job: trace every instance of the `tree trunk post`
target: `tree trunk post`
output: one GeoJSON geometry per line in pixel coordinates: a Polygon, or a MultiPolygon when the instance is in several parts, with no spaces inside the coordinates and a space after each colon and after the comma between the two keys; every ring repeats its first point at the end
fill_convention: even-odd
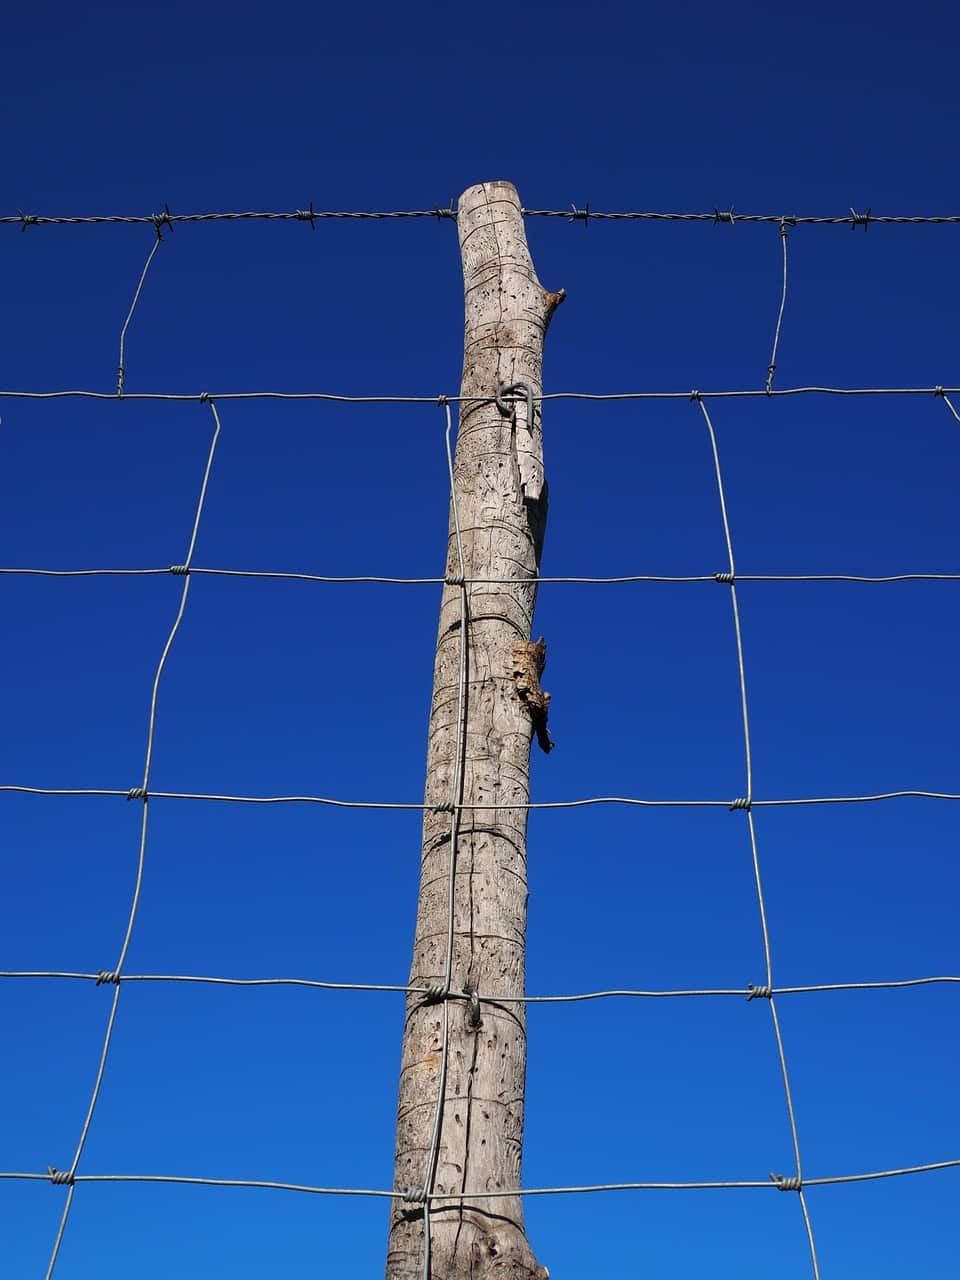
{"type": "Polygon", "coordinates": [[[552,313],[565,294],[546,292],[537,279],[526,242],[520,199],[512,184],[492,181],[469,188],[460,198],[457,218],[465,287],[465,340],[447,555],[429,725],[419,900],[411,971],[401,1059],[394,1185],[409,1195],[392,1201],[386,1280],[545,1280],[527,1242],[520,1196],[472,1200],[471,1194],[520,1188],[526,1054],[525,1005],[497,1002],[497,997],[523,994],[527,888],[525,847],[532,734],[547,751],[546,696],[539,687],[546,646],[529,643],[547,506],[542,459],[541,374],[544,335],[552,313]],[[484,802],[517,808],[482,808],[484,802]]]}

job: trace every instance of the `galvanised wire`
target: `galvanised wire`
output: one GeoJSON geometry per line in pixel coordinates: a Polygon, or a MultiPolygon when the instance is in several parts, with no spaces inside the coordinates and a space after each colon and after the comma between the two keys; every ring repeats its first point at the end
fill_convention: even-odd
{"type": "MultiPolygon", "coordinates": [[[[67,1185],[68,1190],[46,1273],[46,1280],[52,1280],[73,1201],[78,1169],[99,1097],[111,1045],[121,991],[120,979],[132,937],[140,901],[146,853],[149,809],[148,791],[153,754],[159,686],[170,650],[181,625],[190,588],[191,576],[185,573],[178,609],[158,662],[151,691],[144,768],[141,786],[128,793],[129,797],[141,799],[143,804],[135,883],[126,928],[117,962],[113,971],[99,975],[97,982],[113,984],[114,991],[93,1087],[80,1134],[69,1169],[64,1171],[51,1170],[51,1178],[55,1183],[67,1185]]],[[[184,564],[189,567],[194,553],[221,424],[215,403],[210,400],[214,426],[184,564]]]]}
{"type": "Polygon", "coordinates": [[[782,248],[782,288],[774,335],[771,355],[767,370],[765,389],[767,393],[772,392],[777,363],[777,358],[784,312],[787,293],[787,269],[788,265],[787,248],[788,224],[787,219],[781,219],[779,231],[782,248]]]}
{"type": "MultiPolygon", "coordinates": [[[[47,391],[0,389],[0,398],[42,400],[77,398],[112,401],[204,402],[208,399],[219,402],[237,400],[321,401],[336,403],[374,405],[385,404],[440,404],[485,403],[493,401],[495,397],[444,395],[418,396],[396,395],[363,396],[324,392],[245,391],[241,392],[143,392],[118,394],[88,389],[70,389],[47,391]]],[[[948,394],[960,394],[960,387],[864,387],[850,388],[811,385],[769,390],[752,388],[705,391],[649,391],[604,393],[582,392],[551,392],[532,397],[535,402],[558,400],[601,402],[698,399],[769,398],[804,395],[857,396],[936,396],[946,398],[948,394]]],[[[946,401],[952,412],[958,416],[951,403],[946,401]]]]}
{"type": "MultiPolygon", "coordinates": [[[[370,575],[323,575],[304,572],[191,567],[189,573],[229,577],[305,581],[334,584],[438,585],[447,581],[442,577],[397,577],[370,575]]],[[[643,574],[606,577],[564,576],[532,576],[526,579],[477,577],[465,578],[466,585],[517,583],[599,585],[642,583],[684,584],[689,583],[714,583],[718,581],[717,573],[695,575],[663,575],[643,574]]],[[[887,575],[835,574],[796,575],[776,574],[737,574],[737,582],[789,583],[850,582],[872,584],[895,583],[911,581],[960,581],[960,573],[907,573],[887,575]]],[[[169,567],[60,569],[36,567],[0,567],[0,575],[25,575],[57,577],[128,576],[150,576],[180,573],[184,566],[169,567]]]]}
{"type": "MultiPolygon", "coordinates": [[[[562,1186],[471,1191],[467,1193],[437,1193],[431,1198],[437,1201],[490,1200],[515,1197],[651,1190],[721,1190],[744,1189],[766,1190],[783,1189],[771,1180],[714,1180],[710,1181],[644,1181],[562,1186]]],[[[77,1174],[75,1183],[149,1183],[280,1190],[318,1195],[388,1198],[406,1200],[410,1197],[402,1190],[324,1187],[267,1180],[214,1178],[193,1175],[108,1174],[77,1174]]],[[[804,1178],[804,1186],[829,1186],[870,1181],[960,1168],[960,1158],[916,1165],[850,1174],[804,1178]]],[[[0,1180],[52,1181],[55,1170],[46,1173],[25,1171],[0,1171],[0,1180]]]]}
{"type": "Polygon", "coordinates": [[[124,393],[125,373],[125,345],[127,332],[135,311],[150,267],[162,240],[158,229],[156,238],[148,254],[134,293],[129,310],[122,325],[119,340],[119,347],[117,385],[117,397],[122,398],[124,393]]]}
{"type": "MultiPolygon", "coordinates": [[[[485,802],[461,803],[454,807],[461,812],[474,811],[555,810],[612,804],[649,808],[703,808],[736,809],[746,807],[744,797],[729,799],[667,799],[614,796],[598,796],[579,799],[533,802],[485,802]]],[[[150,799],[179,800],[247,804],[313,804],[352,809],[418,811],[435,807],[419,802],[360,801],[310,795],[235,795],[192,792],[152,791],[148,793],[150,799]]],[[[925,790],[900,790],[883,793],[845,796],[774,798],[750,798],[751,808],[868,803],[905,799],[960,800],[960,794],[925,790]]],[[[140,798],[140,789],[78,788],[37,787],[18,784],[0,784],[0,791],[44,796],[140,798]]]]}
{"type": "MultiPolygon", "coordinates": [[[[120,224],[145,224],[154,226],[159,236],[164,225],[172,229],[174,224],[231,221],[291,221],[308,223],[313,229],[318,221],[341,220],[376,221],[410,219],[456,220],[457,214],[453,205],[429,209],[380,211],[376,210],[315,210],[311,201],[307,208],[281,211],[235,211],[175,214],[168,211],[143,215],[38,215],[22,212],[0,216],[0,224],[19,226],[22,232],[34,226],[120,224]]],[[[740,213],[733,209],[691,213],[660,211],[600,211],[574,204],[568,209],[521,209],[522,216],[559,219],[571,222],[610,221],[697,222],[720,225],[776,223],[860,227],[866,231],[870,225],[940,225],[960,223],[960,215],[879,215],[869,209],[862,214],[851,208],[849,215],[832,216],[740,213]]]]}
{"type": "Polygon", "coordinates": [[[729,567],[728,574],[736,644],[745,764],[746,796],[730,807],[743,810],[746,815],[760,920],[765,967],[765,981],[762,987],[751,987],[750,997],[759,996],[768,999],[779,1060],[795,1162],[795,1174],[788,1176],[771,1173],[770,1177],[780,1189],[797,1191],[810,1253],[814,1280],[821,1280],[814,1234],[803,1188],[802,1162],[795,1110],[786,1057],[773,988],[772,955],[754,819],[752,809],[753,773],[750,725],[741,620],[737,594],[735,560],[716,434],[708,409],[701,399],[697,403],[706,424],[712,456],[729,567]]]}
{"type": "MultiPolygon", "coordinates": [[[[449,805],[451,823],[450,827],[445,969],[442,987],[429,991],[429,999],[442,1002],[442,1031],[438,1093],[423,1187],[415,1197],[423,1204],[423,1243],[422,1266],[423,1280],[431,1280],[431,1207],[440,1152],[449,1061],[449,1012],[454,959],[457,855],[464,789],[467,722],[467,670],[469,646],[469,588],[466,582],[466,562],[457,500],[451,439],[453,423],[451,405],[444,402],[445,426],[445,447],[450,487],[451,510],[459,573],[449,583],[459,587],[460,615],[458,654],[455,760],[449,805]]],[[[414,1200],[412,1190],[406,1189],[404,1198],[414,1200]]]]}
{"type": "MultiPolygon", "coordinates": [[[[447,582],[444,577],[398,577],[371,575],[324,575],[295,571],[250,570],[191,566],[188,571],[193,574],[260,579],[291,580],[338,584],[436,585],[447,582]]],[[[532,576],[525,579],[497,577],[472,577],[464,579],[467,585],[532,583],[543,584],[609,585],[641,583],[685,584],[726,582],[726,576],[710,573],[697,575],[665,575],[643,574],[605,577],[593,576],[532,576]]],[[[911,581],[960,581],[960,573],[906,573],[886,575],[832,574],[737,574],[736,582],[773,583],[795,583],[848,582],[870,584],[897,583],[911,581]]],[[[37,567],[0,567],[0,575],[25,575],[57,577],[128,576],[155,576],[183,572],[184,566],[169,567],[60,569],[37,567]]]]}
{"type": "MultiPolygon", "coordinates": [[[[224,976],[168,974],[122,974],[117,977],[118,983],[139,982],[160,982],[219,985],[242,987],[287,986],[336,991],[379,992],[431,996],[431,988],[396,984],[347,983],[294,977],[237,978],[224,976]]],[[[589,992],[537,996],[510,994],[475,995],[480,1003],[492,1006],[511,1004],[573,1003],[612,998],[695,998],[722,997],[755,998],[755,986],[751,984],[746,988],[704,988],[656,990],[614,989],[589,992]]],[[[770,987],[773,996],[858,990],[887,990],[928,985],[960,983],[960,975],[938,975],[906,979],[770,987]]],[[[91,973],[71,971],[8,971],[0,971],[0,979],[49,979],[93,981],[99,986],[109,978],[105,972],[91,973]]],[[[466,1002],[472,997],[451,991],[448,999],[466,1002]]]]}
{"type": "MultiPolygon", "coordinates": [[[[957,1167],[959,1160],[826,1178],[804,1178],[785,1055],[774,996],[837,990],[865,990],[960,982],[960,977],[938,976],[900,980],[773,987],[769,940],[752,809],[764,805],[855,803],[909,797],[960,799],[960,795],[905,790],[874,795],[765,800],[753,799],[749,725],[736,581],[793,582],[842,581],[869,583],[960,579],[960,574],[824,575],[736,575],[715,433],[704,399],[807,394],[848,395],[933,395],[942,397],[955,420],[960,416],[946,393],[957,394],[958,388],[835,388],[814,386],[772,390],[787,290],[787,227],[801,223],[866,226],[870,223],[960,222],[960,217],[889,218],[851,212],[851,218],[786,218],[776,215],[742,215],[714,210],[714,214],[595,213],[575,208],[571,211],[525,210],[531,216],[565,217],[572,221],[631,219],[779,223],[783,252],[783,284],[766,387],[762,391],[594,393],[549,393],[536,398],[593,400],[693,399],[700,405],[711,439],[729,561],[727,573],[691,576],[633,575],[611,578],[559,577],[535,579],[539,582],[603,583],[723,581],[731,586],[737,643],[747,774],[747,796],[733,801],[665,801],[610,797],[519,805],[464,805],[462,800],[468,589],[472,582],[501,582],[505,579],[466,579],[455,497],[453,501],[460,570],[461,609],[457,776],[450,807],[452,827],[446,976],[442,990],[444,1025],[441,1078],[423,1199],[425,1231],[424,1276],[430,1273],[430,1201],[464,1198],[433,1193],[445,1097],[449,1000],[466,998],[451,991],[453,951],[452,933],[457,833],[460,812],[473,809],[564,808],[590,804],[619,803],[647,806],[712,806],[746,810],[762,924],[767,983],[747,988],[747,998],[769,998],[780,1059],[797,1170],[793,1177],[771,1176],[771,1182],[623,1183],[471,1193],[471,1198],[643,1189],[774,1188],[799,1192],[815,1277],[819,1277],[815,1245],[802,1187],[862,1181],[957,1167]]],[[[41,1173],[0,1173],[1,1178],[48,1179],[69,1188],[47,1275],[52,1276],[77,1182],[123,1181],[182,1183],[408,1199],[410,1192],[316,1187],[273,1181],[134,1175],[87,1175],[76,1173],[98,1098],[112,1038],[122,982],[167,981],[253,986],[292,985],[327,989],[420,993],[423,989],[397,985],[328,983],[298,978],[241,979],[192,975],[126,975],[122,973],[138,908],[146,849],[148,798],[201,799],[249,803],[308,802],[362,808],[424,809],[428,806],[339,801],[318,797],[243,797],[148,791],[159,680],[183,616],[191,573],[333,582],[436,583],[449,580],[437,578],[334,577],[308,574],[193,568],[191,563],[220,424],[214,399],[315,399],[354,404],[439,403],[445,407],[447,453],[453,494],[450,404],[484,397],[343,396],[326,393],[124,394],[126,335],[165,226],[180,222],[263,218],[308,221],[330,218],[456,217],[452,209],[387,213],[339,213],[310,210],[275,214],[152,215],[140,218],[44,218],[24,215],[0,220],[28,225],[103,222],[151,222],[157,232],[121,331],[116,395],[92,391],[0,392],[3,397],[187,400],[210,403],[215,426],[185,565],[147,569],[92,569],[86,570],[0,569],[2,573],[60,576],[127,575],[177,573],[185,577],[179,609],[158,665],[152,692],[143,787],[127,790],[34,788],[4,785],[0,790],[52,795],[107,795],[141,799],[144,805],[135,889],[120,956],[114,971],[89,974],[56,971],[2,972],[0,977],[85,979],[116,986],[90,1103],[70,1170],[41,1173]]],[[[550,996],[480,996],[483,1003],[573,1002],[615,997],[638,998],[744,996],[741,989],[701,989],[646,991],[624,989],[550,996]]]]}

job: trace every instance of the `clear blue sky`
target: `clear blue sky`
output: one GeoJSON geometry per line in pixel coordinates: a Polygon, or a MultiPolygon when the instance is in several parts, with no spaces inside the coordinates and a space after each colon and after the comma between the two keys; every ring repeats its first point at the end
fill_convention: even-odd
{"type": "MultiPolygon", "coordinates": [[[[947,5],[738,7],[695,4],[678,9],[567,5],[505,9],[276,6],[13,6],[3,22],[3,213],[147,213],[155,209],[432,208],[488,177],[514,180],[527,206],[815,213],[958,213],[956,19],[947,5]]],[[[161,789],[419,800],[439,590],[432,587],[330,586],[197,577],[161,690],[152,786],[161,789]]],[[[165,1173],[388,1188],[403,998],[287,989],[238,990],[155,983],[128,986],[81,1172],[165,1173]]],[[[455,227],[449,222],[179,225],[159,248],[127,341],[127,390],[309,390],[433,395],[457,390],[463,317],[455,227]]],[[[128,971],[405,982],[418,888],[419,814],[154,802],[145,883],[128,971]]],[[[792,1164],[768,1008],[735,999],[607,1002],[530,1009],[525,1184],[763,1178],[792,1164]]],[[[850,794],[911,788],[959,792],[957,641],[960,583],[741,585],[758,797],[850,794]]],[[[729,590],[710,585],[544,586],[536,626],[547,637],[555,753],[533,759],[534,796],[736,797],[745,786],[729,590]]],[[[960,572],[960,428],[939,400],[799,398],[713,403],[741,573],[960,572]]],[[[745,821],[739,812],[604,808],[532,815],[529,991],[745,986],[762,980],[761,942],[745,821]]],[[[196,564],[337,574],[432,575],[442,570],[448,494],[438,409],[226,402],[196,564]]],[[[531,222],[527,230],[542,282],[570,293],[548,337],[546,390],[722,389],[763,385],[781,281],[776,226],[531,222]]],[[[957,974],[957,805],[909,801],[758,811],[757,824],[778,985],[957,974]]],[[[212,421],[198,404],[0,402],[0,566],[158,567],[183,560],[212,421]]],[[[150,682],[179,597],[180,579],[2,579],[0,784],[127,788],[141,780],[150,682]]],[[[838,1174],[958,1158],[956,985],[785,997],[779,1002],[807,1175],[838,1174]]],[[[599,406],[558,401],[544,415],[551,502],[545,574],[709,574],[726,566],[708,442],[698,407],[684,400],[599,406]]],[[[78,1186],[57,1280],[379,1275],[385,1248],[385,1203],[258,1191],[103,1184],[78,1186]]],[[[958,385],[960,226],[795,229],[777,385],[958,385]]],[[[809,1277],[797,1198],[764,1190],[531,1199],[526,1212],[534,1249],[555,1277],[809,1277]]],[[[132,890],[140,806],[119,800],[4,795],[0,968],[95,971],[114,967],[132,890]]],[[[115,388],[118,332],[153,235],[151,227],[0,227],[0,385],[24,389],[115,388]]],[[[112,988],[75,981],[0,982],[0,1169],[68,1167],[92,1084],[112,988]]],[[[808,1191],[824,1277],[945,1276],[956,1265],[957,1171],[808,1191]]],[[[65,1192],[46,1182],[0,1182],[0,1258],[10,1280],[43,1276],[65,1192]]]]}

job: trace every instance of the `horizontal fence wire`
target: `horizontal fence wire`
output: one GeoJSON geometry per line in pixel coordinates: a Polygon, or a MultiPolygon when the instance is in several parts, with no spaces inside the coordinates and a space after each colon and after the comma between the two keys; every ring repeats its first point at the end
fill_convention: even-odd
{"type": "Polygon", "coordinates": [[[143,814],[133,894],[119,958],[112,971],[4,970],[0,979],[85,981],[115,987],[93,1086],[73,1159],[66,1170],[0,1173],[0,1180],[46,1181],[68,1189],[46,1275],[51,1280],[78,1183],[132,1182],[278,1190],[318,1195],[379,1197],[423,1207],[423,1275],[430,1278],[430,1207],[437,1203],[492,1200],[523,1196],[650,1190],[763,1189],[798,1192],[815,1280],[821,1276],[804,1188],[875,1180],[959,1168],[960,1159],[833,1176],[810,1177],[802,1170],[798,1129],[776,1005],[776,998],[813,993],[885,990],[960,983],[960,975],[934,975],[884,980],[785,985],[775,984],[753,812],[762,807],[857,804],[909,799],[957,801],[960,793],[907,789],[856,795],[767,798],[753,796],[749,715],[737,586],[746,583],[887,583],[960,581],[958,573],[824,574],[743,574],[736,572],[717,438],[706,402],[795,395],[940,397],[956,421],[960,416],[949,396],[960,394],[959,387],[773,387],[787,301],[788,229],[804,224],[868,229],[870,225],[960,224],[960,215],[889,216],[855,211],[840,217],[742,214],[732,208],[699,213],[593,211],[590,206],[522,211],[528,217],[563,219],[586,225],[591,221],[680,221],[722,225],[775,223],[781,232],[782,275],[771,350],[763,387],[707,391],[548,392],[531,398],[540,402],[570,400],[596,402],[691,400],[706,422],[729,561],[725,570],[696,575],[538,576],[527,579],[467,577],[454,495],[452,508],[459,563],[458,577],[395,577],[201,567],[191,563],[220,425],[217,400],[308,400],[353,405],[442,405],[446,416],[446,447],[452,494],[451,405],[497,400],[497,388],[488,396],[347,395],[329,392],[246,391],[161,393],[126,390],[126,339],[163,235],[178,223],[263,220],[315,223],[326,220],[457,219],[455,207],[392,211],[317,211],[311,203],[306,209],[274,212],[156,213],[136,216],[102,215],[52,217],[22,213],[0,217],[0,223],[27,229],[48,225],[149,224],[156,233],[120,331],[116,390],[0,390],[0,398],[36,400],[137,400],[209,404],[215,424],[185,564],[142,568],[0,567],[0,575],[70,577],[176,575],[184,578],[179,608],[156,670],[150,704],[145,767],[141,785],[127,788],[66,788],[0,783],[0,792],[51,797],[104,797],[141,801],[143,814]],[[151,982],[244,987],[287,986],[333,991],[401,994],[434,1002],[440,990],[444,1016],[438,1092],[423,1184],[417,1188],[370,1189],[314,1186],[280,1181],[153,1174],[80,1172],[79,1166],[100,1093],[123,986],[151,982]],[[329,583],[459,586],[461,598],[457,772],[445,804],[340,799],[310,795],[240,795],[153,790],[150,781],[158,690],[166,660],[181,623],[192,577],[200,575],[329,583]],[[434,1189],[446,1098],[447,1024],[449,1002],[476,1000],[487,1005],[571,1003],[616,999],[720,998],[769,1001],[796,1170],[763,1180],[643,1181],[440,1193],[434,1189]],[[729,587],[735,629],[746,773],[744,797],[669,799],[611,796],[534,802],[463,803],[462,743],[465,739],[470,586],[523,581],[539,584],[717,583],[729,587]],[[715,808],[745,814],[757,893],[764,961],[762,980],[739,987],[654,990],[622,988],[561,994],[461,993],[453,989],[453,910],[458,836],[462,814],[487,811],[568,809],[596,805],[621,805],[645,808],[715,808]],[[303,977],[251,977],[123,972],[139,905],[146,846],[149,801],[186,800],[242,804],[309,804],[355,809],[446,812],[451,820],[445,981],[442,989],[396,984],[335,982],[303,977]]]}
{"type": "MultiPolygon", "coordinates": [[[[496,396],[420,395],[352,395],[317,391],[291,392],[274,390],[221,392],[106,392],[88,389],[72,389],[45,391],[0,389],[0,398],[43,400],[74,398],[120,401],[143,401],[194,402],[250,400],[324,401],[347,404],[405,404],[412,405],[468,403],[491,403],[496,396]]],[[[553,392],[531,397],[536,402],[568,400],[598,402],[661,400],[706,400],[740,398],[773,398],[803,395],[854,396],[931,396],[944,398],[960,394],[960,387],[938,385],[921,387],[862,387],[850,388],[810,385],[767,390],[754,388],[720,390],[640,391],[605,393],[583,392],[553,392]]],[[[959,422],[960,415],[948,400],[948,407],[959,422]]]]}
{"type": "MultiPolygon", "coordinates": [[[[666,799],[617,796],[597,796],[587,798],[531,802],[487,802],[459,803],[453,807],[459,811],[559,810],[600,805],[621,805],[648,808],[709,808],[739,810],[747,807],[747,797],[703,799],[666,799]]],[[[357,809],[412,811],[434,810],[438,807],[420,802],[365,801],[309,795],[235,795],[212,793],[148,790],[149,799],[199,801],[244,804],[310,804],[357,809]]],[[[875,794],[773,798],[750,798],[749,804],[751,808],[874,803],[902,799],[960,801],[960,793],[920,790],[899,790],[875,794]]],[[[22,784],[2,783],[0,791],[42,796],[79,797],[120,797],[128,800],[142,798],[141,788],[69,788],[39,787],[22,784]]]]}
{"type": "MultiPolygon", "coordinates": [[[[318,221],[373,221],[415,219],[456,220],[457,212],[453,204],[426,209],[402,210],[318,210],[311,204],[303,209],[272,211],[233,211],[190,213],[173,213],[167,207],[163,212],[138,215],[40,215],[20,211],[0,216],[0,223],[26,230],[30,227],[64,225],[130,224],[153,225],[159,238],[164,228],[172,230],[175,224],[239,221],[289,221],[307,223],[313,228],[318,221]]],[[[874,214],[870,208],[862,213],[853,209],[842,215],[753,214],[740,212],[733,208],[696,212],[643,211],[602,211],[574,204],[566,209],[522,208],[523,217],[557,219],[586,224],[592,221],[696,222],[715,225],[757,224],[845,226],[867,230],[870,225],[947,225],[960,223],[960,214],[930,215],[894,215],[874,214]]]]}
{"type": "MultiPolygon", "coordinates": [[[[784,1186],[772,1176],[766,1180],[642,1181],[563,1186],[485,1190],[451,1193],[434,1193],[430,1198],[437,1201],[488,1200],[505,1198],[626,1191],[755,1189],[760,1190],[795,1190],[784,1186]]],[[[215,1178],[152,1174],[75,1174],[69,1186],[84,1183],[152,1183],[280,1190],[318,1195],[370,1197],[409,1200],[409,1195],[403,1190],[325,1187],[266,1180],[215,1178]]],[[[881,1170],[841,1175],[805,1177],[803,1186],[828,1186],[862,1182],[960,1168],[960,1159],[956,1159],[881,1170]]],[[[0,1180],[49,1181],[57,1185],[65,1185],[58,1170],[46,1172],[0,1171],[0,1180]]]]}
{"type": "MultiPolygon", "coordinates": [[[[242,978],[202,975],[153,974],[115,974],[117,984],[136,982],[184,983],[244,987],[287,986],[336,991],[391,993],[430,996],[432,988],[394,984],[350,983],[291,977],[242,978]]],[[[615,998],[639,998],[643,999],[733,997],[750,1000],[765,996],[767,988],[750,984],[737,988],[703,988],[654,990],[618,989],[555,995],[495,994],[475,993],[479,1003],[492,1005],[521,1004],[572,1003],[615,998]]],[[[885,990],[930,985],[960,983],[960,974],[880,981],[827,983],[769,987],[772,996],[859,990],[885,990]]],[[[51,979],[92,981],[101,986],[113,976],[104,971],[94,973],[66,971],[8,971],[0,971],[0,979],[51,979]]],[[[466,1003],[473,997],[450,990],[448,998],[466,1003]]]]}
{"type": "MultiPolygon", "coordinates": [[[[334,584],[437,585],[447,583],[447,578],[438,576],[400,577],[369,575],[322,575],[307,572],[235,569],[173,565],[156,567],[58,569],[41,567],[0,567],[0,575],[64,577],[184,575],[185,573],[256,579],[292,580],[334,584]]],[[[697,575],[667,575],[645,574],[610,576],[537,576],[528,578],[506,577],[464,577],[465,585],[500,584],[537,584],[610,585],[640,583],[682,584],[728,582],[728,575],[719,572],[697,575]]],[[[960,581],[959,573],[904,573],[884,575],[866,575],[835,573],[807,574],[736,574],[736,583],[811,583],[842,582],[878,584],[924,581],[937,582],[960,581]]]]}

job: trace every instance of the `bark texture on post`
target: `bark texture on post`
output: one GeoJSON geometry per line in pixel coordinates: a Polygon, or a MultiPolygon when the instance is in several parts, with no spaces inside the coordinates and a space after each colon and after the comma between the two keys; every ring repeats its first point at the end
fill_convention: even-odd
{"type": "MultiPolygon", "coordinates": [[[[529,797],[529,757],[536,716],[526,681],[518,681],[518,647],[529,645],[546,511],[539,404],[531,424],[522,394],[512,417],[501,412],[493,398],[499,387],[525,382],[539,396],[544,335],[553,311],[564,296],[544,291],[536,276],[527,246],[519,198],[513,184],[491,181],[468,189],[459,201],[458,223],[465,287],[465,341],[461,395],[485,399],[461,404],[453,475],[468,578],[506,578],[510,582],[468,586],[468,650],[462,803],[526,804],[529,797]]],[[[526,914],[526,809],[463,811],[456,842],[452,992],[473,990],[482,998],[478,1013],[467,999],[448,1001],[448,1065],[439,1156],[432,1191],[464,1198],[433,1202],[430,1211],[433,1280],[542,1280],[548,1273],[538,1265],[526,1240],[520,1197],[472,1200],[469,1194],[520,1186],[526,1046],[524,1005],[490,1005],[486,1000],[523,991],[526,914]]],[[[410,995],[407,1005],[399,1092],[395,1187],[425,1187],[443,1056],[443,1005],[410,995]]],[[[429,730],[425,804],[431,807],[449,802],[457,773],[461,587],[447,584],[443,589],[429,730]]],[[[424,817],[420,889],[410,986],[442,985],[446,971],[448,890],[451,852],[451,816],[426,809],[424,817]]],[[[423,1207],[394,1200],[386,1272],[387,1280],[420,1280],[423,1271],[423,1207]]],[[[460,573],[451,506],[446,574],[460,573]]]]}

